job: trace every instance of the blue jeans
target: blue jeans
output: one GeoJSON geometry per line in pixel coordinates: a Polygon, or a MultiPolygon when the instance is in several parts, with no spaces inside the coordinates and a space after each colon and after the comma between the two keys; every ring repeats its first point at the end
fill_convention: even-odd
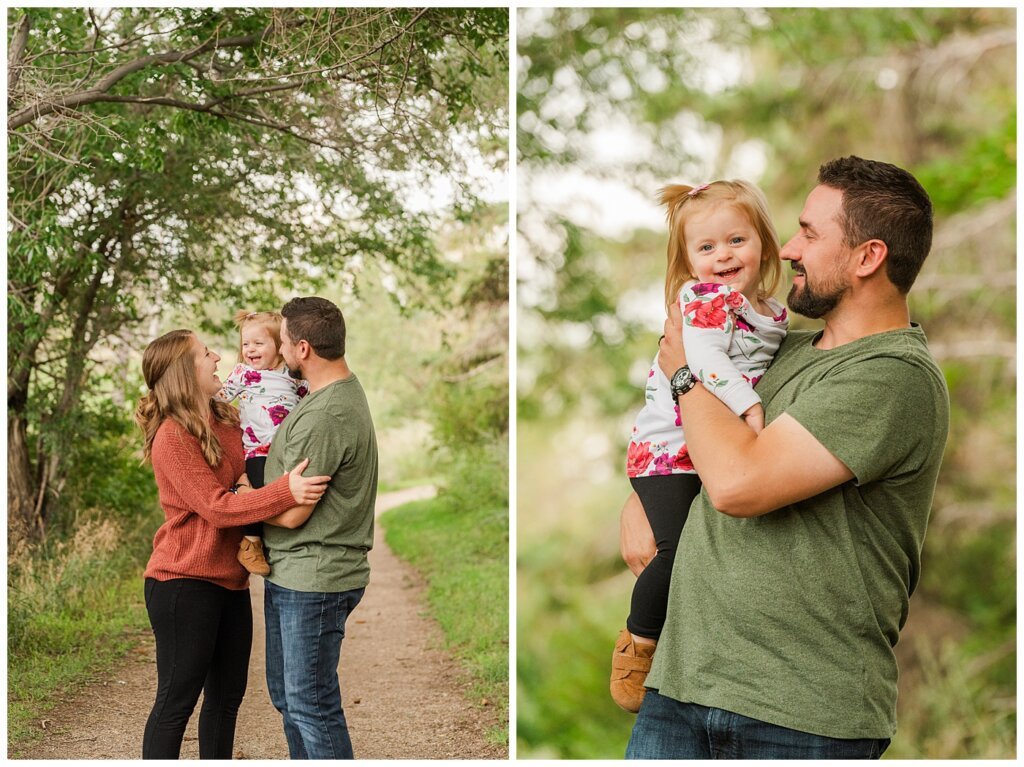
{"type": "Polygon", "coordinates": [[[267,680],[271,701],[282,715],[290,759],[353,759],[353,751],[341,702],[338,668],[346,619],[361,599],[364,589],[333,593],[293,591],[265,580],[266,666],[267,680]]]}
{"type": "Polygon", "coordinates": [[[816,735],[771,724],[720,709],[676,701],[649,689],[640,708],[626,752],[626,759],[878,759],[888,746],[890,739],[839,739],[816,735]]]}

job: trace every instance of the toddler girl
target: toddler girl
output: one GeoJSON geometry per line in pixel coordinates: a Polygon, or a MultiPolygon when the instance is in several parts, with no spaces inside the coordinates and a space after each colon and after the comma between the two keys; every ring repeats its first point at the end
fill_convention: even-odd
{"type": "MultiPolygon", "coordinates": [[[[766,370],[787,332],[787,310],[772,297],[781,276],[780,245],[761,190],[744,181],[718,181],[696,187],[670,185],[660,191],[660,202],[666,206],[669,231],[666,305],[679,300],[683,315],[683,335],[688,364],[695,377],[758,433],[764,426],[764,412],[753,386],[766,370]]],[[[675,549],[692,502],[702,487],[688,454],[678,407],[671,394],[670,383],[655,360],[646,380],[645,405],[637,417],[628,448],[627,475],[645,510],[657,544],[657,553],[636,580],[626,627],[620,634],[614,650],[610,688],[613,699],[625,710],[637,712],[645,692],[644,684],[664,621],[675,549]]]]}
{"type": "MultiPolygon", "coordinates": [[[[238,399],[245,457],[246,474],[253,488],[264,486],[264,467],[271,442],[280,424],[308,391],[307,382],[295,380],[290,374],[279,352],[281,316],[278,312],[255,312],[239,311],[234,319],[241,336],[239,362],[225,380],[219,398],[227,402],[238,399]]],[[[251,573],[268,576],[270,569],[265,558],[261,539],[262,522],[245,526],[237,560],[251,573]]]]}

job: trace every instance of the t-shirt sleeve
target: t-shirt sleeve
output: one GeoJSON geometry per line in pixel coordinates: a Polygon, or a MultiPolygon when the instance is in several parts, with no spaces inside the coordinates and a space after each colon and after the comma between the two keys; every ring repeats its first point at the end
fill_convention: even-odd
{"type": "MultiPolygon", "coordinates": [[[[919,470],[929,452],[928,447],[936,436],[938,414],[932,395],[933,387],[925,370],[911,362],[893,357],[881,357],[857,362],[837,370],[800,394],[785,412],[801,424],[827,449],[853,472],[858,485],[919,470]]],[[[791,455],[787,460],[800,460],[791,455]]]]}
{"type": "Polygon", "coordinates": [[[741,415],[752,406],[760,402],[760,398],[729,357],[729,350],[735,330],[735,310],[745,304],[742,294],[726,286],[713,283],[696,283],[682,292],[681,303],[683,314],[683,336],[688,365],[705,387],[716,396],[737,415],[741,415]]]}
{"type": "Polygon", "coordinates": [[[281,459],[285,471],[289,471],[304,458],[310,458],[309,466],[303,471],[303,476],[328,475],[334,476],[342,465],[347,449],[344,440],[343,433],[335,419],[322,413],[299,413],[296,420],[289,428],[287,440],[284,444],[281,459]]]}

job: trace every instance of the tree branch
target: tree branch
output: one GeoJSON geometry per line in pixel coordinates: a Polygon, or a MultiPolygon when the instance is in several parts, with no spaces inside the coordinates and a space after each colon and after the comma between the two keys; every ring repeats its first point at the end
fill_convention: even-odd
{"type": "Polygon", "coordinates": [[[15,90],[22,72],[22,62],[31,23],[29,14],[25,13],[21,20],[12,40],[8,63],[8,102],[9,108],[13,103],[12,94],[15,90]]]}
{"type": "Polygon", "coordinates": [[[151,66],[161,66],[190,60],[207,51],[226,48],[250,47],[262,39],[269,27],[259,34],[220,39],[211,38],[204,43],[188,51],[173,51],[141,57],[118,67],[101,78],[92,88],[60,97],[50,101],[39,101],[14,113],[8,120],[8,131],[15,130],[42,117],[64,109],[76,109],[82,106],[110,99],[106,92],[127,76],[151,66]]]}

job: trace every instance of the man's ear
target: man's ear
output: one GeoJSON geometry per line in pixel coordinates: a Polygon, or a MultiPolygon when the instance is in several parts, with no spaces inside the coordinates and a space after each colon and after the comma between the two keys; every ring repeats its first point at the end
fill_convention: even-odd
{"type": "Polygon", "coordinates": [[[856,250],[855,275],[864,278],[872,276],[884,265],[888,255],[888,248],[884,241],[877,239],[872,239],[861,244],[856,250]]]}

